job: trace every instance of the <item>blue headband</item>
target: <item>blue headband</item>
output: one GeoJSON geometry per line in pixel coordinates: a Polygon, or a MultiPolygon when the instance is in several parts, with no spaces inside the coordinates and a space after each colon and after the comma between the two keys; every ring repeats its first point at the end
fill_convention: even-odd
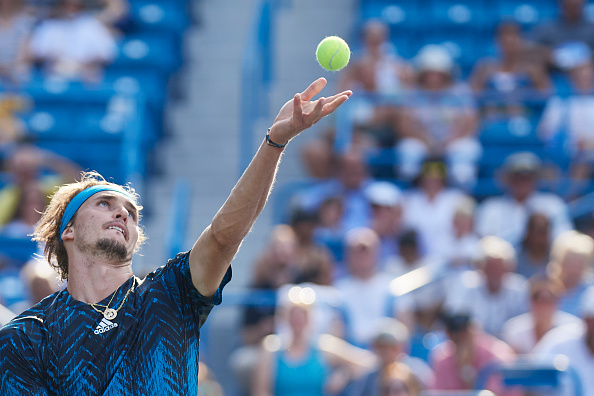
{"type": "Polygon", "coordinates": [[[99,192],[104,191],[114,191],[124,195],[134,201],[134,199],[127,193],[123,190],[118,188],[107,185],[96,185],[85,189],[78,193],[69,203],[66,208],[61,222],[59,237],[62,242],[62,234],[66,227],[82,204],[87,200],[93,195],[99,192]]]}

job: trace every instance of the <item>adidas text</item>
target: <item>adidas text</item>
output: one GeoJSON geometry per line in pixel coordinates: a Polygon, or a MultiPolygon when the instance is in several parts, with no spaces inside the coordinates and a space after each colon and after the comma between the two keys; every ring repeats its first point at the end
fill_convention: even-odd
{"type": "Polygon", "coordinates": [[[105,318],[103,318],[95,330],[94,333],[98,335],[106,332],[116,327],[118,327],[118,324],[110,321],[105,318]]]}

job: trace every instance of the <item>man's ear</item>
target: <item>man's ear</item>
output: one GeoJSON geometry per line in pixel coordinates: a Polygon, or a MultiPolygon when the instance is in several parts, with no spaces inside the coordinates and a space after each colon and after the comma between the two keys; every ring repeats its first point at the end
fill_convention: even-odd
{"type": "Polygon", "coordinates": [[[62,239],[62,241],[71,240],[75,239],[74,238],[74,232],[72,223],[69,223],[64,230],[61,235],[62,239]]]}

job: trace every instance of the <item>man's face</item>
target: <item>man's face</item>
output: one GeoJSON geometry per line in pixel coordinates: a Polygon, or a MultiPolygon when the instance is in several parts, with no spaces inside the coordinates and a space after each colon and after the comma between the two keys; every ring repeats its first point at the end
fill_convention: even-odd
{"type": "Polygon", "coordinates": [[[380,364],[384,367],[396,361],[401,353],[402,349],[400,345],[396,343],[382,342],[377,342],[373,344],[373,348],[380,361],[380,364]]]}
{"type": "Polygon", "coordinates": [[[377,255],[376,247],[366,243],[360,242],[356,242],[349,246],[348,247],[348,264],[351,274],[358,277],[366,278],[375,272],[375,266],[377,255]]]}
{"type": "Polygon", "coordinates": [[[581,19],[583,10],[584,2],[583,0],[561,0],[561,6],[563,15],[570,21],[577,21],[581,19]]]}
{"type": "Polygon", "coordinates": [[[508,184],[511,195],[520,200],[524,200],[534,192],[536,188],[536,175],[530,172],[516,172],[509,175],[509,182],[508,184]]]}
{"type": "Polygon", "coordinates": [[[77,248],[82,252],[114,262],[125,262],[131,260],[138,240],[138,211],[136,205],[127,197],[114,191],[104,191],[91,196],[78,210],[72,226],[67,228],[63,236],[64,241],[72,237],[77,248]]]}

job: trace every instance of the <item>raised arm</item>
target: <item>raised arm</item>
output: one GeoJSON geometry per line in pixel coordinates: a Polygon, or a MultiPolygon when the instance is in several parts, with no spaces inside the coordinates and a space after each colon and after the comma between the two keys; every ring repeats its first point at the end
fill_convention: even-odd
{"type": "MultiPolygon", "coordinates": [[[[211,223],[197,240],[190,254],[190,267],[193,284],[202,295],[209,296],[215,293],[231,261],[265,205],[273,184],[283,149],[269,145],[264,141],[248,167],[211,223]]],[[[319,93],[326,84],[326,80],[321,78],[313,82],[303,93],[297,94],[282,107],[270,130],[270,140],[276,144],[283,145],[330,113],[336,110],[351,94],[350,90],[330,97],[313,100],[314,96],[319,93]]]]}

